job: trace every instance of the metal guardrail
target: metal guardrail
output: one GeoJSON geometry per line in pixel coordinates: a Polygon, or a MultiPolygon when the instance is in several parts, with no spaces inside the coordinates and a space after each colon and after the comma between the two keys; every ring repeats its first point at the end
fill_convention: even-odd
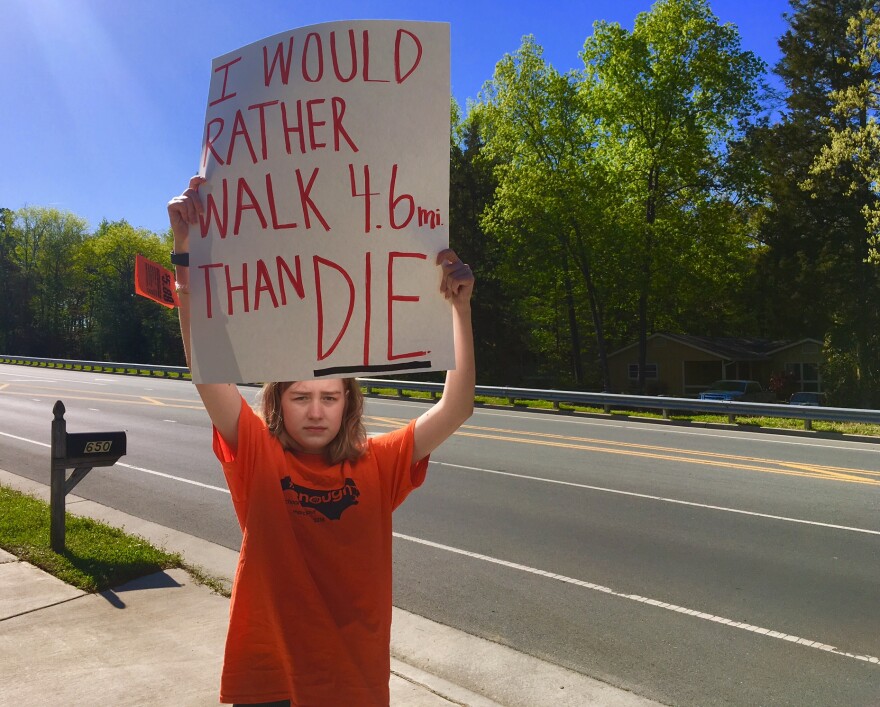
{"type": "Polygon", "coordinates": [[[82,368],[100,372],[112,372],[116,373],[134,371],[131,375],[140,375],[144,373],[151,375],[173,376],[179,378],[190,372],[187,368],[181,367],[128,363],[121,363],[56,359],[13,356],[0,354],[0,363],[36,366],[44,367],[77,369],[82,368]]]}
{"type": "MultiPolygon", "coordinates": [[[[510,406],[519,400],[553,401],[554,409],[559,410],[560,403],[602,408],[606,414],[614,410],[660,410],[666,420],[672,411],[709,413],[728,416],[729,422],[734,423],[736,417],[748,416],[773,417],[804,420],[805,429],[811,429],[811,422],[815,420],[880,424],[880,411],[852,408],[838,408],[790,405],[783,403],[755,403],[655,396],[643,396],[623,394],[481,386],[476,386],[476,395],[508,399],[510,406]]],[[[360,379],[361,384],[370,392],[372,388],[390,388],[400,390],[414,390],[432,393],[432,398],[442,391],[443,385],[438,383],[360,379]]]]}
{"type": "MultiPolygon", "coordinates": [[[[880,410],[803,406],[794,406],[782,403],[755,403],[670,397],[504,387],[476,386],[476,395],[504,399],[512,406],[518,401],[530,400],[552,402],[554,409],[559,410],[562,403],[598,408],[609,414],[614,410],[623,411],[660,410],[665,420],[674,412],[726,415],[730,423],[734,423],[736,418],[750,416],[783,418],[803,420],[805,429],[811,429],[812,421],[823,421],[880,424],[880,410]]],[[[62,368],[83,368],[104,372],[132,371],[134,376],[143,374],[182,377],[189,372],[187,368],[129,363],[119,363],[9,356],[0,354],[0,363],[62,368]]],[[[395,389],[400,397],[404,391],[427,392],[434,400],[442,391],[444,384],[411,380],[393,380],[361,378],[360,382],[370,395],[377,389],[395,389]]]]}

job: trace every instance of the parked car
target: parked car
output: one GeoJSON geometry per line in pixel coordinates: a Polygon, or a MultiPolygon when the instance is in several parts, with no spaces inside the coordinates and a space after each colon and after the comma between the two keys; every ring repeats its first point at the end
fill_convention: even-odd
{"type": "Polygon", "coordinates": [[[826,404],[824,393],[802,391],[793,394],[788,402],[792,405],[823,406],[826,404]]]}
{"type": "Polygon", "coordinates": [[[750,402],[776,402],[776,395],[771,391],[765,391],[759,382],[751,380],[720,380],[713,383],[708,390],[702,392],[698,397],[702,400],[716,400],[750,402]]]}

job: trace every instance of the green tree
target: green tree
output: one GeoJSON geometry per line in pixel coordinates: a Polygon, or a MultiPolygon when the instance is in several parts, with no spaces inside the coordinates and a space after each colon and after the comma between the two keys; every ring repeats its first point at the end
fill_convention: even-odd
{"type": "Polygon", "coordinates": [[[18,321],[22,305],[20,294],[20,283],[18,270],[13,259],[14,238],[12,232],[14,217],[14,212],[7,208],[0,208],[0,352],[15,353],[18,346],[19,325],[18,321]]]}
{"type": "Polygon", "coordinates": [[[719,23],[704,0],[659,0],[650,11],[637,16],[632,33],[613,23],[598,22],[584,46],[585,80],[581,87],[598,119],[601,134],[598,148],[620,188],[618,197],[625,210],[621,217],[639,240],[632,266],[635,274],[640,391],[644,388],[646,340],[652,315],[664,298],[656,296],[678,282],[684,287],[693,275],[694,255],[699,259],[706,247],[742,258],[745,252],[724,242],[730,238],[741,242],[742,230],[731,231],[713,219],[723,230],[713,235],[702,230],[702,246],[696,254],[690,245],[702,219],[692,215],[726,209],[732,198],[726,167],[729,141],[737,137],[740,126],[758,110],[757,92],[764,65],[750,52],[742,51],[736,27],[719,23]]]}
{"type": "Polygon", "coordinates": [[[17,274],[21,307],[17,330],[17,346],[31,355],[42,356],[60,356],[70,344],[73,333],[69,325],[69,313],[82,295],[81,281],[75,264],[77,252],[88,233],[87,222],[74,214],[47,207],[28,206],[15,211],[9,231],[11,235],[11,266],[17,274]]]}
{"type": "Polygon", "coordinates": [[[756,263],[752,306],[764,328],[763,335],[791,337],[811,336],[825,340],[823,384],[833,404],[869,406],[878,399],[880,309],[876,305],[880,291],[880,273],[866,262],[868,255],[863,207],[867,202],[864,182],[851,161],[843,160],[832,169],[816,169],[818,156],[832,144],[832,133],[860,123],[856,115],[837,115],[833,110],[834,96],[847,94],[850,87],[863,85],[867,75],[855,60],[862,48],[847,31],[851,19],[876,4],[862,0],[793,0],[787,19],[790,26],[779,42],[783,55],[775,70],[788,89],[779,122],[754,128],[742,148],[761,169],[766,200],[759,211],[757,231],[761,245],[755,249],[756,263]],[[856,180],[862,190],[846,195],[856,180]]]}
{"type": "MultiPolygon", "coordinates": [[[[543,314],[558,312],[561,304],[568,331],[573,376],[576,386],[585,384],[577,291],[585,293],[603,385],[607,388],[608,374],[605,311],[609,290],[615,285],[613,229],[604,226],[608,207],[604,168],[594,155],[594,123],[577,88],[576,74],[561,74],[543,60],[542,51],[532,37],[526,37],[517,53],[506,56],[497,64],[493,79],[485,84],[480,105],[473,107],[485,126],[486,141],[485,154],[493,161],[498,185],[494,201],[484,214],[483,227],[505,243],[521,278],[540,287],[531,300],[543,314]]],[[[555,336],[555,349],[562,342],[555,336]]]]}
{"type": "Polygon", "coordinates": [[[173,311],[135,294],[134,285],[135,258],[138,253],[169,268],[170,241],[167,235],[161,237],[145,229],[137,229],[124,221],[102,222],[94,234],[84,245],[80,259],[90,281],[89,296],[85,306],[87,326],[86,337],[88,350],[95,359],[112,361],[179,364],[182,358],[177,321],[173,311]]]}
{"type": "Polygon", "coordinates": [[[479,115],[475,111],[463,120],[460,108],[453,99],[450,156],[450,244],[464,261],[473,266],[480,293],[473,301],[474,330],[479,333],[476,343],[477,369],[480,383],[501,385],[509,384],[522,379],[525,367],[523,362],[528,350],[525,324],[515,286],[516,280],[508,276],[505,266],[505,254],[502,245],[494,235],[483,230],[480,224],[481,215],[493,199],[496,186],[492,163],[483,155],[484,139],[479,115]]]}
{"type": "MultiPolygon", "coordinates": [[[[827,338],[828,378],[838,398],[856,401],[866,407],[880,405],[880,308],[877,303],[880,292],[880,279],[867,263],[880,264],[880,127],[877,120],[880,110],[880,3],[866,2],[847,18],[845,37],[849,51],[837,58],[837,62],[846,72],[849,82],[828,92],[832,113],[822,121],[828,128],[828,139],[812,164],[812,176],[829,175],[841,186],[847,205],[859,209],[868,236],[864,246],[854,252],[864,256],[864,262],[856,264],[859,287],[853,295],[856,307],[846,329],[837,326],[827,338]]],[[[816,195],[815,183],[808,178],[803,186],[816,195]]]]}
{"type": "Polygon", "coordinates": [[[824,120],[830,129],[829,142],[824,145],[813,166],[813,174],[832,172],[838,173],[842,167],[851,179],[845,194],[858,199],[869,235],[868,259],[880,265],[880,123],[877,118],[880,114],[880,2],[864,3],[857,13],[848,18],[846,37],[854,52],[838,58],[838,63],[844,66],[853,78],[847,85],[829,91],[832,115],[824,120]]]}

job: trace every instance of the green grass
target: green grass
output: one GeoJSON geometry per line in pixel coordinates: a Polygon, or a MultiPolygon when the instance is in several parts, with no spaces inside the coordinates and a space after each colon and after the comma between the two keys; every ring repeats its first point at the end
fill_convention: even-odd
{"type": "MultiPolygon", "coordinates": [[[[374,386],[369,386],[369,393],[366,385],[362,385],[361,390],[365,396],[401,398],[413,399],[432,400],[432,394],[427,391],[403,390],[399,391],[394,388],[382,388],[374,386]]],[[[439,399],[440,394],[436,393],[436,398],[439,399]]]]}
{"type": "Polygon", "coordinates": [[[27,562],[38,567],[69,584],[88,592],[98,592],[165,569],[182,568],[188,571],[195,581],[204,584],[219,593],[228,595],[221,581],[185,564],[179,554],[167,552],[155,547],[145,540],[91,519],[67,515],[65,549],[63,553],[55,553],[50,546],[50,508],[47,503],[0,485],[0,547],[27,562]]]}

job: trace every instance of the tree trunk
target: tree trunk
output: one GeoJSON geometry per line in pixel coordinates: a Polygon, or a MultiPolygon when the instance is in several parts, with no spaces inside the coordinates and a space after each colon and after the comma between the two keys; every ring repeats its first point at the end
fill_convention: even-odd
{"type": "Polygon", "coordinates": [[[645,221],[646,225],[645,232],[644,247],[642,255],[641,278],[639,289],[638,314],[638,371],[637,388],[638,394],[645,394],[645,375],[647,352],[648,302],[651,289],[652,271],[652,255],[654,235],[653,228],[656,218],[656,207],[658,196],[658,167],[652,167],[648,173],[648,192],[646,202],[645,221]]]}
{"type": "MultiPolygon", "coordinates": [[[[610,392],[610,373],[608,365],[607,352],[604,330],[604,318],[602,308],[598,300],[598,295],[593,281],[591,267],[588,259],[581,249],[573,254],[579,269],[584,279],[587,290],[588,298],[596,339],[604,392],[610,392]]],[[[572,226],[579,243],[582,242],[579,226],[576,222],[572,222],[572,226]]]]}
{"type": "Polygon", "coordinates": [[[582,386],[584,382],[582,361],[581,340],[577,320],[573,288],[569,267],[568,256],[564,255],[564,281],[570,333],[571,339],[572,361],[572,369],[577,387],[582,386]]]}

